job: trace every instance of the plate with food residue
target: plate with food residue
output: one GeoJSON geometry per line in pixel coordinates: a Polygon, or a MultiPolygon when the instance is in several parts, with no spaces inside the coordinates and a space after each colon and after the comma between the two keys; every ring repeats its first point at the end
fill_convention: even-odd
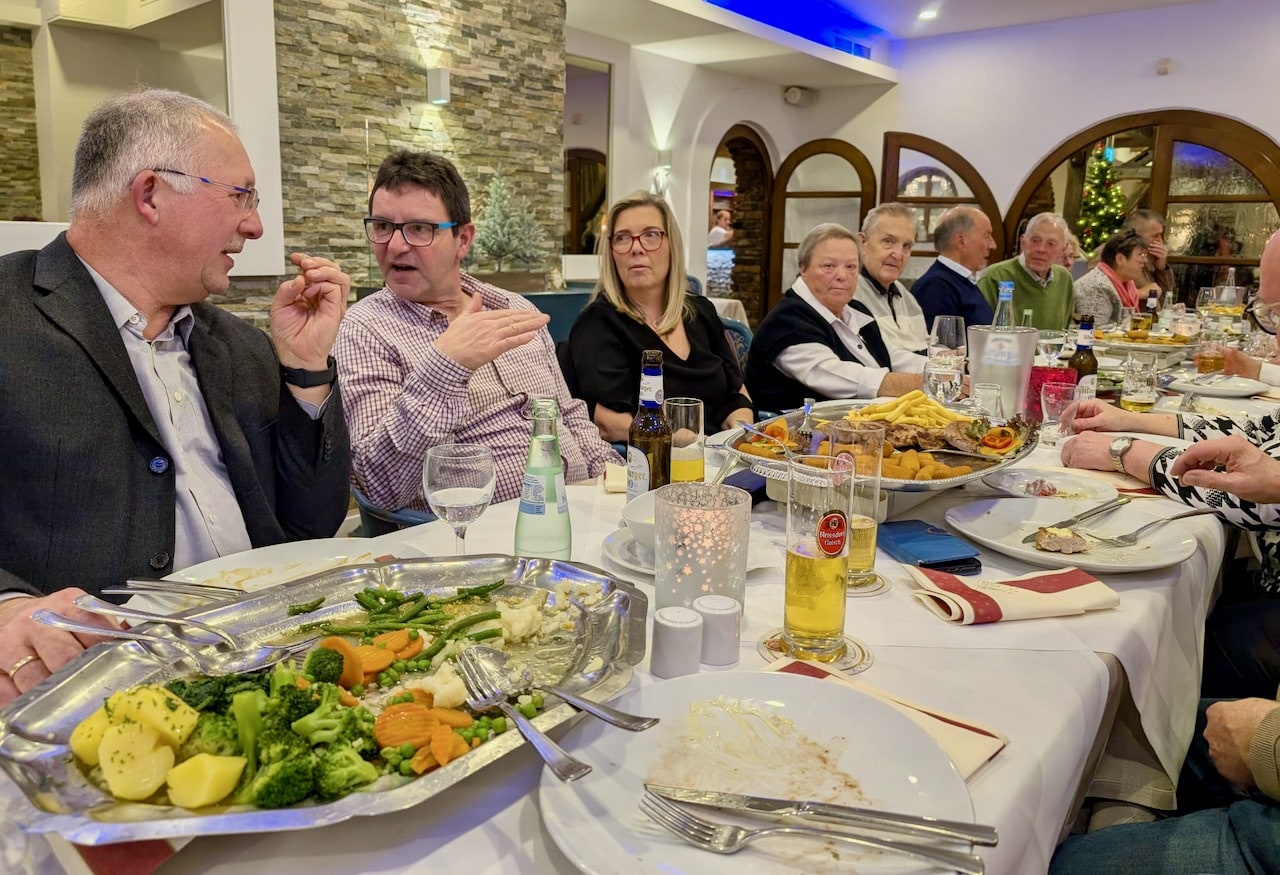
{"type": "Polygon", "coordinates": [[[981,481],[991,487],[1012,496],[1021,497],[1070,499],[1102,502],[1115,498],[1118,493],[1115,487],[1101,479],[1067,472],[1060,469],[1015,468],[1002,470],[988,475],[981,481]]]}
{"type": "MultiPolygon", "coordinates": [[[[622,733],[597,721],[580,721],[560,741],[571,754],[595,766],[594,772],[569,785],[544,770],[538,794],[543,820],[553,840],[574,864],[587,873],[699,872],[715,866],[707,852],[691,846],[656,824],[637,808],[647,782],[690,788],[846,804],[969,822],[975,818],[967,787],[950,760],[927,733],[888,704],[854,689],[808,677],[762,672],[715,672],[679,677],[629,691],[611,703],[626,711],[659,717],[662,722],[640,734],[622,733]]],[[[937,871],[907,859],[806,837],[763,840],[734,858],[733,870],[740,873],[911,872],[937,871]]],[[[693,806],[690,810],[713,820],[759,828],[768,822],[723,811],[693,806]]],[[[961,842],[946,847],[968,850],[961,842]]]]}

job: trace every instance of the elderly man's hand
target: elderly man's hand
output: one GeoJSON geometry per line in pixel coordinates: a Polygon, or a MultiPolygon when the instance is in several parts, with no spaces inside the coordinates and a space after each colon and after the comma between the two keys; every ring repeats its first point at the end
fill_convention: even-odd
{"type": "Polygon", "coordinates": [[[280,361],[285,367],[312,370],[325,370],[345,308],[351,284],[349,277],[331,260],[293,252],[290,258],[301,274],[281,284],[271,305],[270,318],[271,335],[280,361]]]}
{"type": "Polygon", "coordinates": [[[90,646],[105,639],[101,637],[63,631],[36,623],[30,616],[36,610],[46,608],[78,621],[105,627],[119,627],[113,620],[78,609],[72,604],[76,598],[86,594],[80,588],[68,588],[42,598],[13,598],[0,603],[0,673],[0,705],[4,705],[31,688],[90,646]]]}
{"type": "Polygon", "coordinates": [[[1165,243],[1161,242],[1150,242],[1146,244],[1148,264],[1158,270],[1164,270],[1167,264],[1167,247],[1165,243]]]}
{"type": "MultiPolygon", "coordinates": [[[[549,316],[537,311],[515,310],[484,310],[482,296],[476,292],[468,298],[461,312],[451,320],[447,329],[436,341],[436,348],[443,354],[472,371],[492,361],[502,354],[531,341],[549,321],[549,316]]],[[[548,361],[548,367],[556,367],[555,361],[548,361]]]]}
{"type": "Polygon", "coordinates": [[[1280,463],[1239,435],[1197,442],[1186,449],[1171,465],[1169,473],[1184,485],[1207,489],[1218,489],[1250,501],[1265,503],[1280,503],[1280,463]]]}
{"type": "Polygon", "coordinates": [[[1221,701],[1210,705],[1206,712],[1207,722],[1203,735],[1209,746],[1209,754],[1218,772],[1238,790],[1247,790],[1255,784],[1248,762],[1249,746],[1258,726],[1267,715],[1280,707],[1280,702],[1261,698],[1249,698],[1233,701],[1221,701]]]}
{"type": "Polygon", "coordinates": [[[1096,432],[1083,432],[1063,443],[1060,452],[1061,463],[1066,467],[1106,471],[1114,470],[1110,458],[1109,447],[1113,439],[1112,435],[1096,432]]]}
{"type": "Polygon", "coordinates": [[[1236,348],[1226,348],[1224,355],[1224,361],[1223,374],[1239,376],[1255,380],[1259,379],[1261,368],[1261,361],[1245,354],[1236,348]]]}

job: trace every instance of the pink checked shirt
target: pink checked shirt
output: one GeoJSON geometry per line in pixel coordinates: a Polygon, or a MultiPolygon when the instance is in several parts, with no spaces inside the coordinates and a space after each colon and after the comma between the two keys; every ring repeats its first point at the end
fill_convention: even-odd
{"type": "MultiPolygon", "coordinates": [[[[485,444],[493,450],[497,468],[493,503],[519,497],[531,433],[529,402],[536,397],[556,398],[561,414],[559,437],[567,482],[598,476],[609,462],[622,463],[588,417],[584,402],[571,398],[559,368],[550,334],[543,328],[533,340],[472,372],[437,350],[435,340],[449,327],[445,314],[428,306],[404,300],[385,287],[352,306],[341,323],[334,349],[346,418],[352,441],[355,480],[371,502],[387,509],[409,506],[426,509],[422,485],[423,458],[430,447],[449,442],[485,444]]],[[[485,309],[536,309],[528,300],[462,274],[463,292],[482,295],[485,309]]]]}

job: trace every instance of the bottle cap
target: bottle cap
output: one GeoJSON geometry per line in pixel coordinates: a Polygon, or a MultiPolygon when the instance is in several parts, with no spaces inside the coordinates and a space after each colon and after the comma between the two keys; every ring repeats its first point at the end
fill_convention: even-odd
{"type": "Polygon", "coordinates": [[[703,618],[696,610],[678,606],[669,606],[657,610],[654,615],[653,635],[650,654],[650,672],[657,677],[668,678],[697,673],[700,669],[703,629],[703,618]]]}
{"type": "Polygon", "coordinates": [[[735,664],[739,658],[740,634],[742,607],[736,599],[722,595],[703,595],[694,600],[692,607],[702,617],[703,623],[701,662],[708,665],[720,666],[735,664]]]}

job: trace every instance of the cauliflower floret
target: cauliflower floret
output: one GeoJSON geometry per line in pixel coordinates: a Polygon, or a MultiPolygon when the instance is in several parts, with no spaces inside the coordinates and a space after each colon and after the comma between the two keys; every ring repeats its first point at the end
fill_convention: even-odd
{"type": "Polygon", "coordinates": [[[541,629],[543,618],[540,606],[532,604],[521,604],[512,606],[504,605],[499,605],[500,617],[499,622],[503,631],[504,637],[508,643],[519,642],[526,640],[538,634],[541,629]]]}
{"type": "Polygon", "coordinates": [[[445,708],[455,708],[463,704],[467,698],[465,685],[451,662],[443,662],[435,673],[429,677],[417,678],[408,681],[403,685],[408,689],[419,689],[432,693],[434,707],[445,708]]]}

